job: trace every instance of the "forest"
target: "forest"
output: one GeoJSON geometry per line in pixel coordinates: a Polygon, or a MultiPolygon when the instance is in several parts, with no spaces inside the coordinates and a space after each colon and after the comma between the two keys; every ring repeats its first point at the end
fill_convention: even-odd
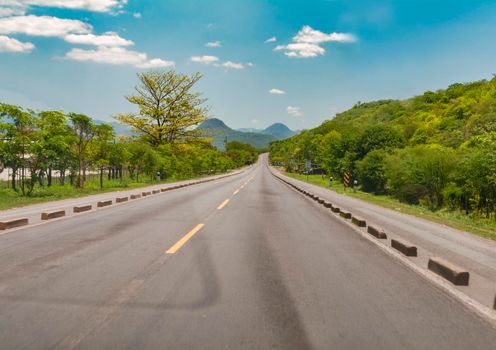
{"type": "Polygon", "coordinates": [[[110,124],[96,122],[88,115],[58,111],[38,111],[0,102],[0,171],[9,173],[9,181],[2,184],[15,194],[28,197],[39,194],[44,189],[58,186],[83,190],[89,178],[96,177],[101,190],[109,183],[148,182],[187,178],[227,171],[256,161],[259,153],[252,146],[234,142],[228,144],[225,152],[219,152],[195,126],[207,119],[208,109],[201,94],[191,90],[201,78],[200,74],[186,75],[171,71],[151,71],[138,74],[138,84],[135,88],[135,94],[126,97],[127,101],[136,107],[137,113],[123,114],[114,116],[120,123],[130,126],[134,132],[133,136],[117,136],[110,124]]]}
{"type": "Polygon", "coordinates": [[[383,100],[367,103],[358,102],[355,106],[316,127],[286,140],[273,142],[270,148],[270,158],[273,163],[284,166],[288,172],[305,172],[305,161],[310,159],[313,167],[324,169],[328,175],[341,180],[345,172],[349,172],[353,184],[356,179],[361,190],[374,194],[389,195],[405,203],[421,205],[434,211],[441,209],[461,212],[470,216],[496,220],[496,76],[491,79],[462,84],[454,84],[443,90],[426,92],[422,95],[404,100],[383,100]]]}

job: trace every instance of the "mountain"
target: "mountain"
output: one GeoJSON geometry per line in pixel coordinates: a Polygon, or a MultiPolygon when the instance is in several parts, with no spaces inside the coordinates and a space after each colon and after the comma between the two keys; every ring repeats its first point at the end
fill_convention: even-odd
{"type": "Polygon", "coordinates": [[[275,123],[270,126],[262,131],[263,134],[273,135],[276,139],[280,140],[288,138],[295,135],[297,133],[296,132],[289,129],[285,124],[279,123],[275,123]]]}
{"type": "Polygon", "coordinates": [[[236,141],[249,144],[256,148],[268,147],[271,142],[278,139],[269,134],[253,132],[245,132],[229,128],[223,121],[215,118],[211,118],[200,124],[197,128],[202,130],[209,137],[213,139],[212,143],[219,149],[224,149],[224,143],[227,137],[227,142],[236,141]]]}
{"type": "Polygon", "coordinates": [[[244,132],[250,132],[264,134],[273,136],[278,140],[286,139],[299,133],[288,128],[285,124],[281,123],[275,123],[265,129],[247,128],[241,128],[236,130],[244,132]]]}

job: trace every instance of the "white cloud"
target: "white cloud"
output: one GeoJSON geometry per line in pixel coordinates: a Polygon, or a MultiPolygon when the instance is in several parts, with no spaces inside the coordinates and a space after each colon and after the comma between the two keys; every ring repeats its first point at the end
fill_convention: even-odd
{"type": "Polygon", "coordinates": [[[295,117],[299,117],[303,115],[300,107],[292,106],[288,106],[286,109],[287,113],[292,116],[295,117]]]}
{"type": "Polygon", "coordinates": [[[0,18],[0,34],[14,34],[16,33],[37,36],[56,37],[62,37],[69,34],[87,34],[92,31],[92,27],[89,25],[78,20],[66,19],[56,18],[58,17],[27,15],[29,16],[17,16],[4,18],[0,18]]]}
{"type": "Polygon", "coordinates": [[[133,17],[140,19],[142,18],[142,14],[140,13],[133,13],[133,17]]]}
{"type": "Polygon", "coordinates": [[[269,38],[264,42],[266,43],[272,43],[277,41],[277,39],[274,35],[273,37],[269,38]]]}
{"type": "Polygon", "coordinates": [[[112,32],[107,32],[101,35],[89,34],[81,34],[83,35],[75,34],[69,34],[64,36],[64,40],[70,43],[75,44],[89,45],[114,47],[117,46],[130,46],[135,45],[133,41],[125,39],[121,37],[116,33],[112,32]]]}
{"type": "Polygon", "coordinates": [[[325,49],[319,45],[328,42],[352,43],[357,40],[354,35],[347,33],[333,33],[327,34],[317,30],[315,30],[309,26],[304,26],[293,38],[293,42],[287,45],[279,45],[273,50],[278,51],[283,50],[286,56],[291,57],[307,58],[314,57],[325,54],[325,49]]]}
{"type": "Polygon", "coordinates": [[[76,9],[80,9],[97,12],[109,12],[114,9],[121,9],[126,3],[127,5],[128,0],[19,0],[15,1],[9,0],[3,0],[5,1],[0,1],[0,5],[7,3],[16,3],[22,6],[33,6],[50,7],[59,8],[76,9]]]}
{"type": "Polygon", "coordinates": [[[271,94],[282,95],[286,94],[286,92],[282,90],[275,88],[272,89],[268,92],[271,94]]]}
{"type": "Polygon", "coordinates": [[[7,37],[7,36],[0,35],[0,52],[30,52],[35,47],[32,43],[26,42],[24,43],[16,39],[7,37]]]}
{"type": "Polygon", "coordinates": [[[215,64],[216,68],[217,67],[232,69],[243,69],[245,68],[245,64],[241,63],[238,63],[230,61],[227,61],[221,64],[215,64]]]}
{"type": "Polygon", "coordinates": [[[206,47],[215,48],[221,47],[222,45],[223,44],[219,41],[215,41],[213,42],[209,42],[205,44],[206,47]]]}
{"type": "Polygon", "coordinates": [[[285,50],[285,55],[289,57],[295,57],[306,58],[315,57],[319,55],[324,55],[325,49],[316,44],[306,43],[293,43],[286,45],[279,45],[273,50],[277,51],[281,50],[285,50]]]}
{"type": "Polygon", "coordinates": [[[193,56],[189,59],[193,62],[201,63],[206,64],[210,64],[219,61],[219,58],[215,56],[211,56],[205,55],[203,56],[193,56]]]}
{"type": "Polygon", "coordinates": [[[174,61],[166,61],[158,58],[152,59],[148,59],[147,54],[139,52],[128,50],[126,48],[118,47],[106,47],[102,46],[94,50],[87,50],[75,48],[68,52],[64,57],[66,59],[80,61],[87,61],[97,63],[101,63],[117,65],[131,65],[140,68],[154,68],[174,66],[174,61]]]}
{"type": "Polygon", "coordinates": [[[293,42],[304,43],[309,43],[318,44],[326,42],[336,42],[351,43],[356,41],[356,37],[354,35],[347,33],[337,33],[335,32],[328,34],[322,32],[314,29],[309,26],[304,26],[293,38],[293,42]]]}

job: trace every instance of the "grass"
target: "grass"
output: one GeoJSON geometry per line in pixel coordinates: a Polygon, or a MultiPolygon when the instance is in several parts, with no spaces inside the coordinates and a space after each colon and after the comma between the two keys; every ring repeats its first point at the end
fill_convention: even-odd
{"type": "MultiPolygon", "coordinates": [[[[496,222],[490,219],[480,218],[467,215],[459,211],[452,211],[445,209],[434,211],[419,205],[411,205],[403,203],[392,197],[384,195],[376,195],[360,191],[354,192],[349,188],[345,190],[343,184],[333,180],[333,190],[338,193],[347,195],[374,204],[400,212],[428,220],[477,235],[492,240],[496,240],[496,222]]],[[[313,184],[322,187],[329,188],[329,178],[324,178],[320,175],[303,175],[291,173],[285,173],[287,176],[313,184]]]]}
{"type": "Polygon", "coordinates": [[[4,210],[14,208],[35,204],[80,197],[91,195],[124,190],[133,190],[131,189],[146,187],[151,185],[164,184],[177,181],[192,179],[193,177],[188,178],[170,178],[161,182],[151,181],[143,181],[137,182],[131,179],[123,180],[104,180],[104,189],[100,189],[99,180],[95,179],[89,180],[85,183],[84,189],[78,189],[69,184],[63,185],[54,185],[50,187],[36,187],[31,196],[22,196],[20,192],[16,192],[11,189],[5,188],[0,189],[0,210],[4,210]]]}

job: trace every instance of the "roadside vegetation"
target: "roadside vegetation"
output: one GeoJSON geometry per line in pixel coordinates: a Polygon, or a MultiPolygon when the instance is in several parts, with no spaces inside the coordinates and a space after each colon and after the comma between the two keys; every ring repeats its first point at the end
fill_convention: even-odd
{"type": "MultiPolygon", "coordinates": [[[[313,169],[317,168],[338,180],[342,180],[346,171],[350,174],[350,186],[356,180],[363,196],[369,200],[388,207],[397,207],[396,203],[405,205],[400,208],[418,208],[411,211],[430,218],[444,218],[442,222],[480,234],[494,239],[496,226],[496,77],[491,80],[486,80],[465,84],[455,84],[444,90],[430,92],[404,101],[388,100],[365,103],[357,103],[354,107],[317,127],[286,140],[273,142],[269,151],[272,163],[283,166],[288,173],[301,173],[305,171],[305,162],[311,161],[313,169]],[[461,222],[474,227],[458,226],[461,222]]],[[[328,177],[323,185],[328,186],[328,177]]]]}
{"type": "Polygon", "coordinates": [[[150,184],[210,175],[254,163],[259,153],[253,147],[237,142],[228,143],[226,152],[219,152],[195,126],[207,119],[208,107],[200,93],[193,91],[194,86],[201,79],[201,74],[186,75],[171,71],[151,71],[138,74],[139,83],[135,88],[135,94],[125,97],[136,109],[137,113],[121,114],[114,117],[123,124],[130,126],[134,132],[134,136],[117,136],[111,124],[97,123],[90,117],[82,114],[59,111],[37,111],[0,102],[0,171],[8,173],[9,180],[0,183],[0,209],[39,202],[78,196],[105,191],[145,186],[150,184]]]}
{"type": "MultiPolygon", "coordinates": [[[[350,188],[344,186],[342,182],[338,182],[334,179],[333,184],[333,190],[338,193],[353,197],[358,199],[403,213],[415,216],[464,231],[470,232],[476,235],[489,239],[496,240],[496,222],[491,219],[487,219],[483,217],[473,217],[462,212],[445,208],[434,211],[425,206],[405,203],[389,195],[378,195],[358,190],[355,192],[350,188]]],[[[294,173],[285,173],[287,176],[316,185],[329,189],[329,179],[320,175],[309,175],[294,173]]]]}

